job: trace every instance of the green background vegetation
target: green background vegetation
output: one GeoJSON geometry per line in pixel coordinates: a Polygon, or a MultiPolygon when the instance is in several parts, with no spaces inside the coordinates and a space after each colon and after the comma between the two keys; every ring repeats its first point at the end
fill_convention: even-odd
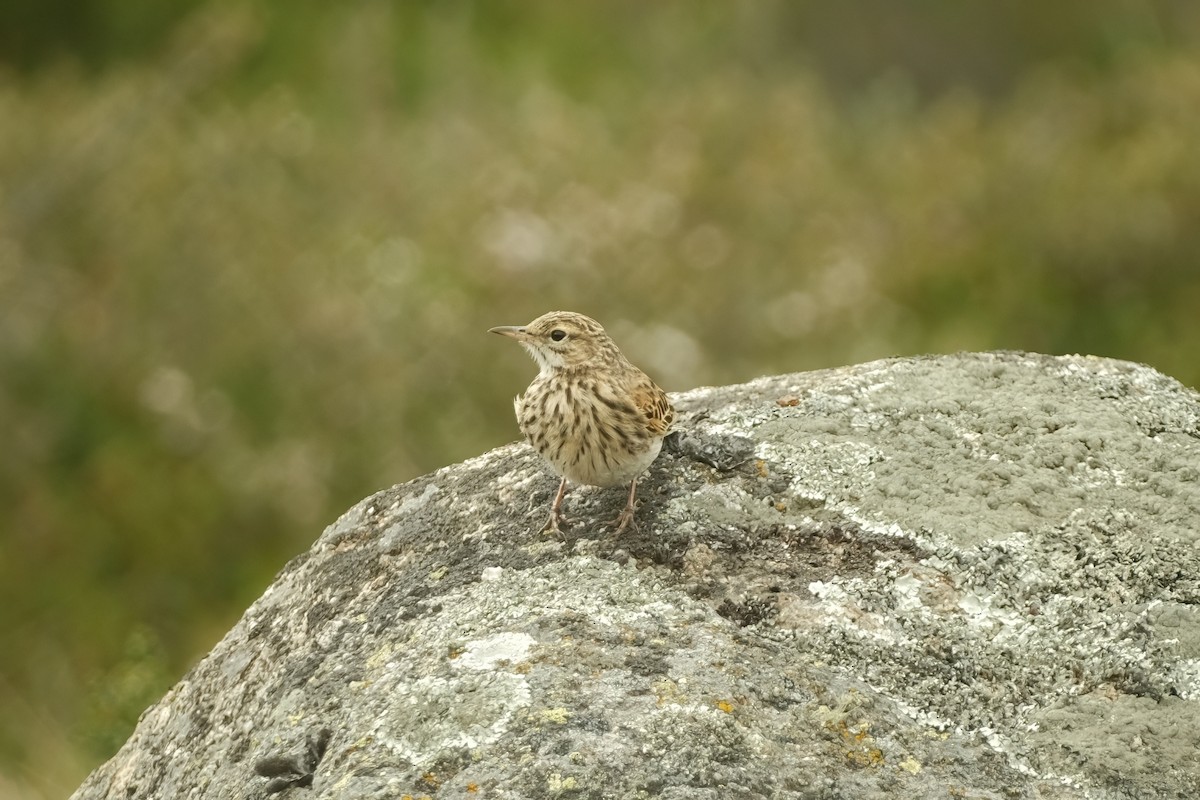
{"type": "Polygon", "coordinates": [[[345,508],[368,493],[517,438],[509,401],[535,371],[522,352],[484,331],[563,307],[599,317],[631,357],[672,390],[903,354],[1001,348],[1090,353],[1144,361],[1194,386],[1200,381],[1200,7],[1190,1],[866,2],[399,2],[8,0],[0,4],[0,775],[0,798],[62,797],[125,739],[138,715],[207,651],[284,564],[345,508]]]}

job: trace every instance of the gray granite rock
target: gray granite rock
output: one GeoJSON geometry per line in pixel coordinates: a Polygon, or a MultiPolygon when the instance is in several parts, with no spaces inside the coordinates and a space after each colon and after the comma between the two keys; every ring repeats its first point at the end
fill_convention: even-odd
{"type": "Polygon", "coordinates": [[[1200,785],[1200,396],[1145,366],[1097,358],[995,353],[900,359],[678,394],[680,429],[642,483],[641,529],[614,539],[603,523],[622,508],[623,491],[580,488],[567,497],[574,526],[565,541],[539,534],[556,482],[528,446],[511,445],[372,496],[354,507],[290,564],[215,649],[142,718],[130,741],[78,789],[74,798],[342,798],[1191,798],[1200,785]]]}

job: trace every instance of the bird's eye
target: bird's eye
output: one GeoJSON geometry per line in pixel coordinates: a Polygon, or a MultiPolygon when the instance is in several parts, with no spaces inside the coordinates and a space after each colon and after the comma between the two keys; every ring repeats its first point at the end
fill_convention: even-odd
{"type": "Polygon", "coordinates": [[[566,338],[567,335],[566,332],[560,329],[554,329],[550,334],[550,338],[554,341],[561,341],[566,338]]]}

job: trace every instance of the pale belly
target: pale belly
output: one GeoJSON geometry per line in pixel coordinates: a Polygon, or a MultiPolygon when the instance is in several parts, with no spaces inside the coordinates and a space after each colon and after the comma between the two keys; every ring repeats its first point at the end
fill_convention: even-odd
{"type": "Polygon", "coordinates": [[[644,417],[631,405],[614,407],[611,398],[606,403],[594,394],[576,391],[567,399],[566,394],[535,382],[523,397],[518,397],[514,404],[520,428],[529,442],[543,457],[558,475],[576,483],[605,487],[629,484],[650,466],[661,450],[662,438],[649,434],[644,417]]]}
{"type": "Polygon", "coordinates": [[[639,453],[622,453],[618,458],[610,454],[607,459],[601,454],[583,449],[579,458],[575,460],[573,452],[568,459],[568,451],[564,451],[564,456],[558,459],[545,457],[557,474],[573,482],[604,487],[629,484],[648,468],[661,451],[662,439],[655,439],[648,443],[647,449],[639,453]]]}

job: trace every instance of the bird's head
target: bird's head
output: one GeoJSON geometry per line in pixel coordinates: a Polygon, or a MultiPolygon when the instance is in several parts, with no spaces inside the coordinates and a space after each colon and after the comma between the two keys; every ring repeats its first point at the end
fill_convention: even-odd
{"type": "Polygon", "coordinates": [[[621,357],[620,352],[599,323],[590,317],[573,312],[555,311],[543,315],[524,326],[503,326],[491,328],[489,332],[513,338],[524,347],[538,364],[542,374],[604,363],[621,357]]]}

